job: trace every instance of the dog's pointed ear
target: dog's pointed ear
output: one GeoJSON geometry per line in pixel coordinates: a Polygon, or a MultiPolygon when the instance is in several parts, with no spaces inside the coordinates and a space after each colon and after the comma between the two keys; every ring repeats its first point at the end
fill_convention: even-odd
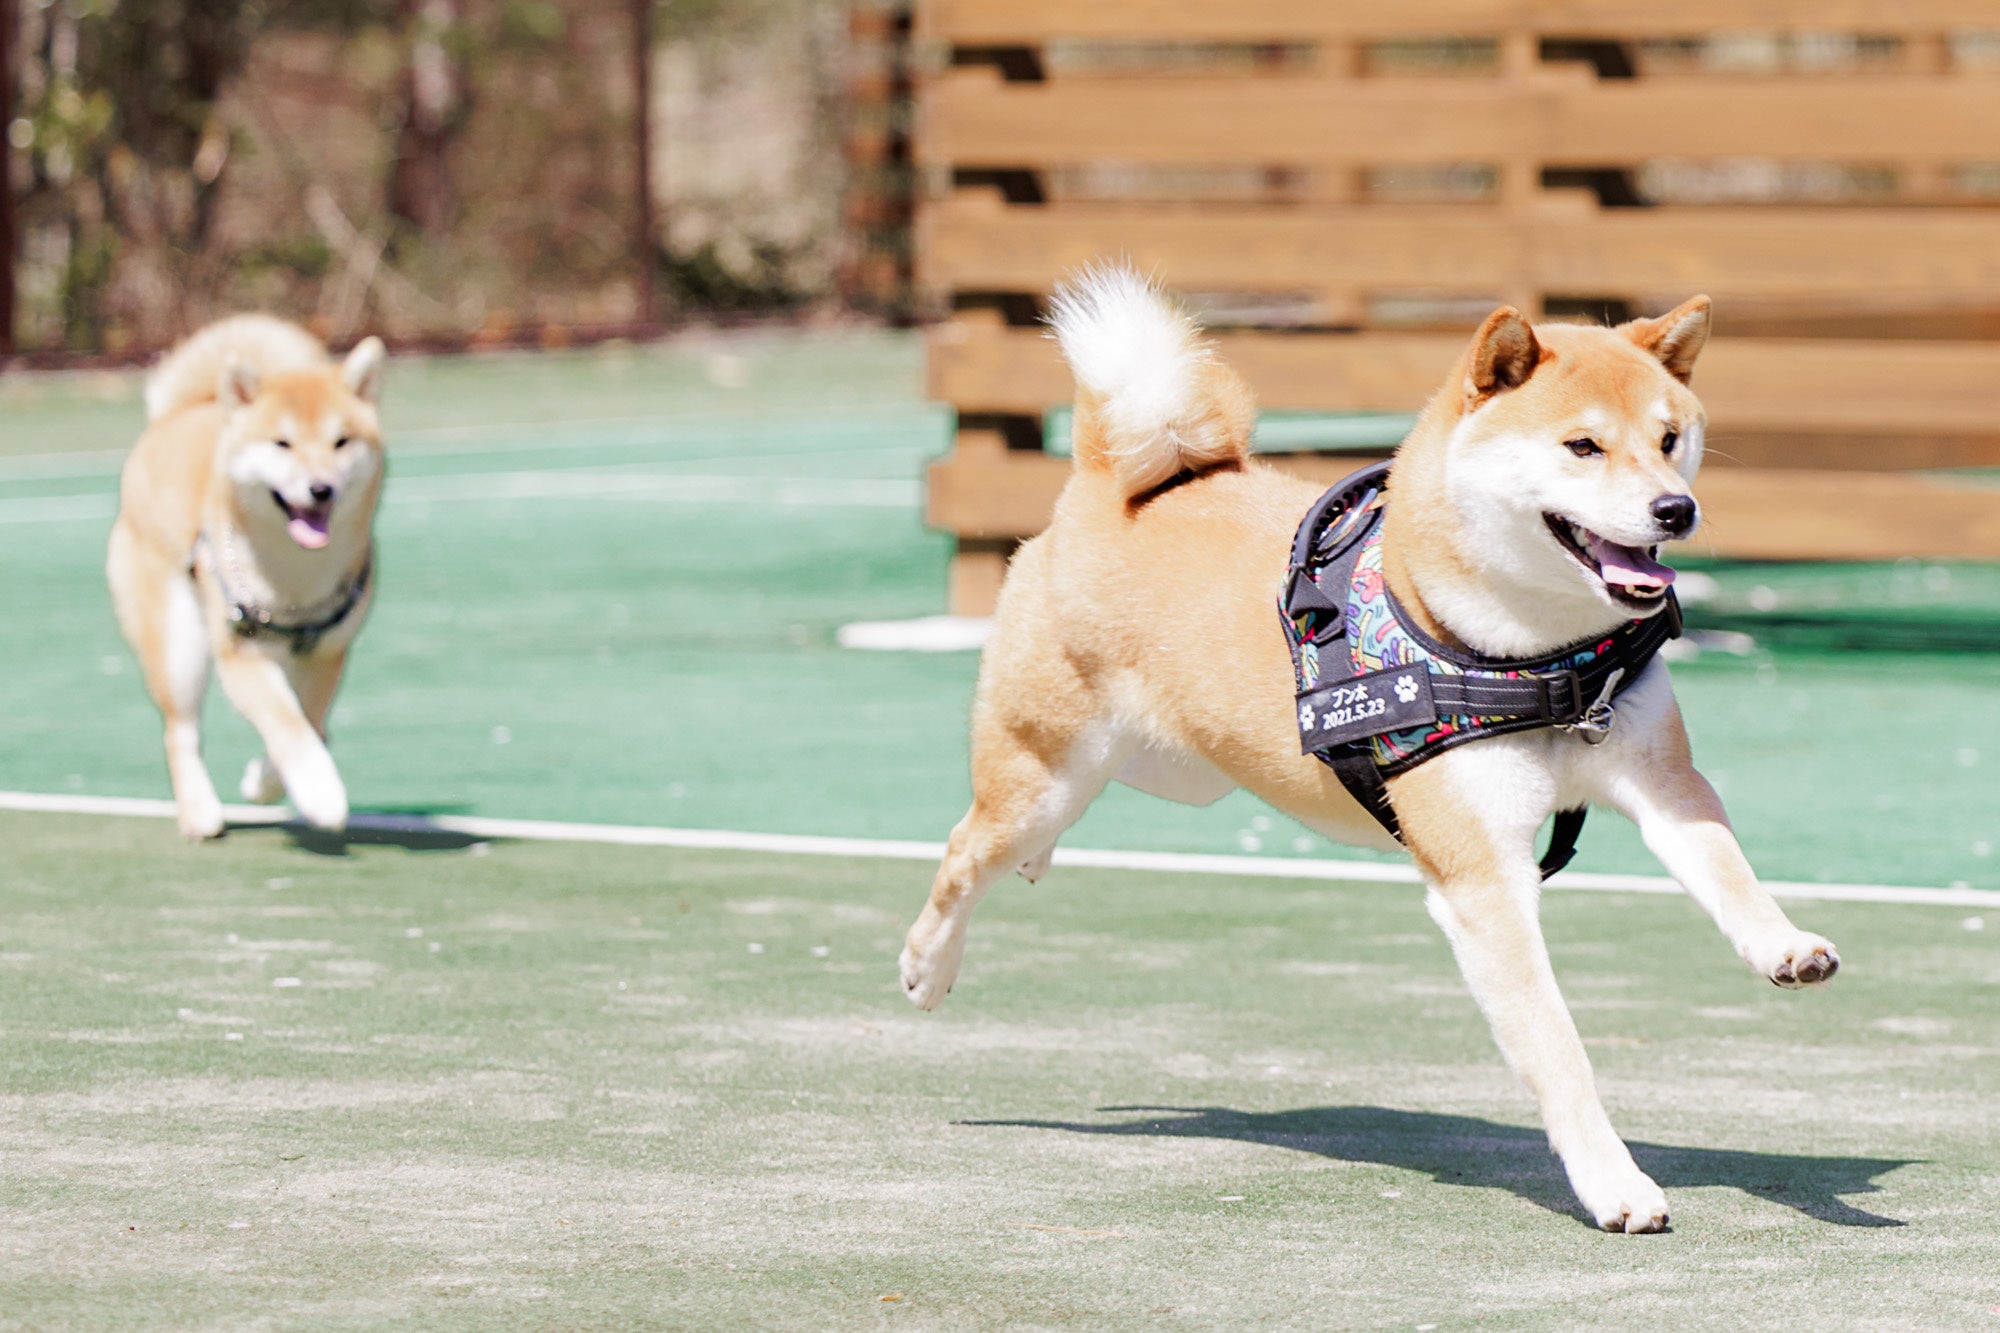
{"type": "Polygon", "coordinates": [[[1695,361],[1708,340],[1711,324],[1711,301],[1707,295],[1697,295],[1662,317],[1636,320],[1620,326],[1620,330],[1639,347],[1656,357],[1674,378],[1684,383],[1690,380],[1695,361]]]}
{"type": "Polygon", "coordinates": [[[232,409],[249,405],[255,398],[259,388],[260,378],[255,368],[232,356],[226,361],[217,383],[217,399],[226,408],[232,409]]]}
{"type": "Polygon", "coordinates": [[[386,353],[384,345],[379,337],[370,336],[364,339],[353,348],[344,360],[341,371],[342,380],[355,395],[367,402],[373,403],[378,399],[386,353]]]}
{"type": "Polygon", "coordinates": [[[1465,386],[1467,410],[1475,408],[1499,393],[1525,383],[1546,355],[1527,320],[1513,306],[1502,306],[1490,314],[1473,337],[1468,355],[1465,386]]]}

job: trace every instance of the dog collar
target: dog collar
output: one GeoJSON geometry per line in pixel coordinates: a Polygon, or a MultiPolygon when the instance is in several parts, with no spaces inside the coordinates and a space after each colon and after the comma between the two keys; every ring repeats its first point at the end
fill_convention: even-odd
{"type": "Polygon", "coordinates": [[[222,559],[215,558],[218,548],[205,531],[197,535],[189,573],[205,562],[226,606],[230,628],[237,636],[247,639],[270,636],[287,640],[291,651],[300,656],[310,653],[322,637],[350,616],[367,591],[372,578],[373,548],[371,543],[358,570],[328,597],[306,607],[270,608],[234,594],[225,567],[234,563],[233,546],[226,537],[219,547],[222,559]]]}
{"type": "MultiPolygon", "coordinates": [[[[1615,723],[1615,700],[1639,675],[1664,643],[1681,635],[1681,609],[1671,588],[1660,612],[1537,659],[1493,659],[1443,645],[1414,624],[1388,587],[1382,569],[1382,531],[1390,481],[1390,463],[1359,470],[1326,492],[1307,513],[1297,531],[1279,609],[1295,670],[1297,717],[1303,751],[1328,763],[1359,802],[1400,842],[1401,834],[1385,782],[1458,745],[1516,731],[1554,726],[1593,744],[1602,741],[1615,723]]],[[[1541,866],[1544,879],[1570,860],[1585,812],[1561,811],[1541,866]]]]}

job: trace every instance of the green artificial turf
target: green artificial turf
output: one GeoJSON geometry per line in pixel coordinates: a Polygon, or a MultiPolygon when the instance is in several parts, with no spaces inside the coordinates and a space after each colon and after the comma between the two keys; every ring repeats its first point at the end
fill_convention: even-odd
{"type": "MultiPolygon", "coordinates": [[[[1005,883],[981,910],[961,986],[937,1016],[903,1003],[893,958],[931,877],[928,865],[435,839],[341,842],[265,828],[193,849],[164,822],[0,814],[0,1329],[103,1327],[1491,1327],[1994,1326],[2000,1291],[1991,1108],[2000,1071],[2000,960],[1967,910],[1804,902],[1793,915],[1838,942],[1847,966],[1826,993],[1784,995],[1747,974],[1691,903],[1672,897],[1550,894],[1544,908],[1556,961],[1614,1117],[1671,1196],[1673,1234],[1606,1238],[1585,1225],[1414,891],[1060,869],[1042,884],[1005,883]]],[[[942,612],[946,539],[922,527],[917,477],[948,441],[948,416],[921,401],[914,341],[853,331],[397,364],[387,391],[393,474],[380,522],[382,594],[334,716],[335,751],[358,808],[938,840],[962,812],[973,654],[852,653],[835,645],[842,623],[942,612]]],[[[1673,669],[1701,763],[1727,798],[1752,861],[1774,878],[2000,887],[2000,569],[1917,564],[1848,567],[1702,566],[1701,652],[1673,669]]],[[[0,789],[163,796],[157,721],[112,624],[99,569],[119,454],[138,428],[133,376],[51,376],[0,381],[0,789]]],[[[1239,794],[1195,811],[1114,787],[1066,839],[1073,846],[1349,856],[1239,794]]],[[[1586,832],[1582,867],[1654,872],[1628,828],[1603,815],[1586,832]]],[[[210,764],[227,794],[253,741],[218,696],[210,704],[210,764]]]]}
{"type": "Polygon", "coordinates": [[[0,996],[0,1328],[1000,1327],[1163,1328],[1988,1327],[2000,1294],[1992,1104],[2000,1088],[2000,961],[1959,910],[1852,904],[1800,904],[1796,916],[1839,942],[1848,965],[1824,993],[1786,994],[1749,975],[1691,903],[1671,897],[1554,893],[1544,907],[1553,953],[1614,1119],[1670,1195],[1675,1230],[1660,1237],[1603,1236],[1576,1212],[1524,1094],[1499,1060],[1416,891],[1066,870],[997,888],[977,917],[961,985],[935,1016],[900,998],[893,958],[930,874],[922,864],[506,843],[335,844],[262,829],[187,848],[164,822],[0,814],[0,996]]]}
{"type": "MultiPolygon", "coordinates": [[[[380,522],[382,590],[334,715],[335,750],[357,807],[922,839],[942,839],[967,803],[965,726],[976,656],[850,652],[834,644],[842,623],[941,613],[948,539],[922,526],[918,483],[923,463],[948,445],[948,415],[920,401],[918,345],[902,336],[847,331],[687,341],[658,348],[405,362],[393,365],[385,397],[393,470],[380,522]]],[[[2000,567],[1707,565],[1712,584],[1690,623],[1735,634],[1675,669],[1698,760],[1723,792],[1754,862],[1771,878],[2000,887],[2000,651],[1934,651],[2000,640],[2000,567]],[[1871,621],[1895,628],[1891,653],[1841,647],[1871,621]]],[[[166,793],[157,722],[111,619],[100,572],[118,454],[138,427],[137,378],[33,376],[0,386],[0,562],[10,575],[6,632],[0,635],[0,788],[135,796],[166,793]]],[[[1240,794],[1198,811],[1113,787],[1069,836],[1070,845],[1278,855],[1350,855],[1240,794]]],[[[1657,867],[1622,820],[1600,815],[1586,832],[1579,867],[1653,874],[1657,867]]],[[[253,750],[252,737],[215,692],[209,709],[211,766],[226,796],[253,750]]]]}

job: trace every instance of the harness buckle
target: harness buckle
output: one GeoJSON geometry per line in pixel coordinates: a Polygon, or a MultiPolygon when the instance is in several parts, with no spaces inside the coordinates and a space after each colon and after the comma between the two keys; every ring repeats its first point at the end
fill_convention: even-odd
{"type": "Polygon", "coordinates": [[[1616,687],[1625,675],[1625,667],[1618,667],[1609,674],[1598,697],[1579,717],[1576,722],[1565,725],[1563,729],[1580,735],[1587,745],[1600,745],[1610,733],[1615,722],[1615,707],[1612,701],[1616,687]]]}
{"type": "Polygon", "coordinates": [[[1536,676],[1541,690],[1543,716],[1558,725],[1567,725],[1554,720],[1566,716],[1580,716],[1583,709],[1582,686],[1577,672],[1571,668],[1536,676]],[[1558,706],[1558,693],[1562,694],[1562,707],[1558,706]],[[1560,692],[1558,686],[1564,687],[1560,692]]]}

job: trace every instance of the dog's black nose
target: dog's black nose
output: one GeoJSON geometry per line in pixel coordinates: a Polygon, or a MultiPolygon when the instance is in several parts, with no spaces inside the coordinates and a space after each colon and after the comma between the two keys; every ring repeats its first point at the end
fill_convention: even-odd
{"type": "MultiPolygon", "coordinates": [[[[335,489],[332,485],[322,482],[316,482],[310,486],[309,491],[312,501],[316,504],[323,505],[332,499],[335,493],[335,489]]],[[[1658,513],[1658,501],[1654,511],[1658,513]]]]}
{"type": "Polygon", "coordinates": [[[1667,494],[1656,498],[1651,505],[1651,513],[1668,534],[1678,536],[1690,531],[1695,524],[1698,514],[1698,508],[1693,498],[1685,494],[1667,494]]]}

